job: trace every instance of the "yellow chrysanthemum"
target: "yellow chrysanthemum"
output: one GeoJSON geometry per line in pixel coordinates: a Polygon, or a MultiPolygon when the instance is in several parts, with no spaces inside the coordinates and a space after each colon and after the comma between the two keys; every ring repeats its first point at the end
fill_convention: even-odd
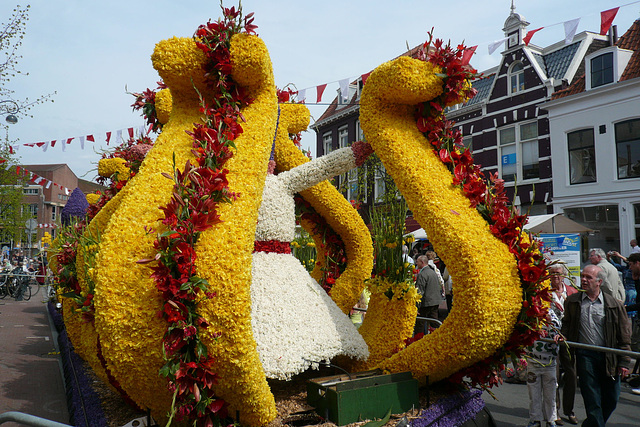
{"type": "Polygon", "coordinates": [[[126,160],[121,158],[111,158],[107,159],[101,159],[98,164],[98,173],[100,176],[109,178],[114,177],[119,181],[128,179],[130,174],[130,169],[126,165],[126,160]]]}
{"type": "Polygon", "coordinates": [[[96,204],[99,200],[101,196],[101,195],[94,193],[90,193],[86,195],[87,202],[91,205],[92,205],[96,204]]]}

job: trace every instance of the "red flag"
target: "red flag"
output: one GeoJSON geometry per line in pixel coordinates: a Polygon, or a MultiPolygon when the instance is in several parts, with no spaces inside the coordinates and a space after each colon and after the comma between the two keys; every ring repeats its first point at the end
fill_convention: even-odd
{"type": "Polygon", "coordinates": [[[21,166],[20,168],[20,166],[16,166],[16,175],[20,175],[21,166]]]}
{"type": "Polygon", "coordinates": [[[51,147],[55,147],[56,141],[57,140],[53,140],[52,142],[51,140],[51,147]]]}
{"type": "Polygon", "coordinates": [[[89,141],[94,142],[95,144],[95,139],[93,135],[87,135],[86,139],[89,141]]]}
{"type": "Polygon", "coordinates": [[[472,56],[475,52],[477,48],[477,45],[465,49],[462,58],[462,65],[468,65],[470,62],[472,56]]]}
{"type": "Polygon", "coordinates": [[[74,138],[68,138],[66,142],[66,144],[70,144],[71,142],[74,138]]]}
{"type": "Polygon", "coordinates": [[[128,128],[128,133],[130,138],[133,138],[134,136],[134,128],[132,127],[130,128],[128,128]]]}
{"type": "Polygon", "coordinates": [[[41,147],[45,145],[45,142],[41,142],[34,144],[39,147],[41,147]]]}
{"type": "Polygon", "coordinates": [[[528,31],[526,36],[523,37],[523,42],[526,44],[524,45],[528,45],[531,39],[536,32],[544,28],[545,27],[541,27],[534,30],[528,31]]]}
{"type": "Polygon", "coordinates": [[[106,140],[107,144],[109,144],[111,136],[111,132],[106,132],[106,140]]]}
{"type": "Polygon", "coordinates": [[[317,86],[317,101],[315,102],[319,103],[321,102],[323,93],[326,88],[327,84],[325,84],[317,86]]]}
{"type": "Polygon", "coordinates": [[[362,74],[361,77],[363,85],[363,86],[365,85],[367,80],[371,73],[372,72],[367,72],[369,73],[362,74]]]}
{"type": "Polygon", "coordinates": [[[617,7],[601,12],[601,26],[600,35],[606,35],[609,30],[618,11],[620,7],[617,7]]]}
{"type": "Polygon", "coordinates": [[[9,148],[10,154],[14,154],[13,146],[9,146],[9,148]]]}

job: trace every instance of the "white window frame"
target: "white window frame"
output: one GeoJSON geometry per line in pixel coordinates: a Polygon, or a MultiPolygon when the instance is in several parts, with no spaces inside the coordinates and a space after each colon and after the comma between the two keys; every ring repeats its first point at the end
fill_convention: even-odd
{"type": "Polygon", "coordinates": [[[52,221],[56,221],[56,206],[54,205],[52,205],[52,209],[51,218],[52,221]]]}
{"type": "MultiPolygon", "coordinates": [[[[640,126],[640,118],[636,117],[620,121],[614,124],[614,135],[616,159],[616,167],[617,173],[616,178],[620,180],[633,179],[638,179],[640,176],[636,175],[627,175],[625,171],[631,167],[630,165],[620,166],[620,161],[623,155],[626,157],[626,153],[622,154],[619,152],[622,145],[626,143],[629,150],[632,150],[632,147],[637,149],[640,144],[640,136],[636,139],[619,142],[618,127],[633,122],[635,123],[635,127],[640,126]]],[[[629,161],[633,159],[626,159],[629,161]]]]}
{"type": "Polygon", "coordinates": [[[331,132],[326,132],[328,133],[323,134],[323,154],[327,154],[331,152],[332,150],[332,144],[333,142],[331,132]]]}
{"type": "Polygon", "coordinates": [[[523,153],[524,144],[535,143],[535,154],[538,161],[532,164],[539,164],[539,134],[537,124],[537,120],[521,122],[498,129],[498,153],[500,177],[507,183],[513,182],[518,183],[524,181],[526,182],[540,179],[538,167],[538,176],[530,178],[524,179],[524,166],[523,161],[524,157],[523,153]],[[506,163],[505,155],[502,150],[508,151],[507,155],[512,156],[515,154],[515,176],[513,180],[506,180],[504,177],[504,165],[513,163],[506,163]],[[526,139],[522,139],[521,135],[523,127],[532,125],[536,123],[536,136],[526,139]],[[514,133],[514,139],[503,142],[502,135],[513,129],[514,133]]]}
{"type": "Polygon", "coordinates": [[[524,72],[525,66],[521,61],[516,61],[510,65],[508,75],[508,80],[509,94],[512,95],[521,92],[525,90],[524,72]],[[516,78],[516,85],[514,90],[513,79],[516,78]],[[516,71],[513,70],[520,65],[522,68],[516,71]]]}
{"type": "Polygon", "coordinates": [[[587,91],[594,89],[596,89],[617,83],[628,64],[633,54],[633,51],[622,49],[617,46],[610,46],[596,51],[585,57],[585,85],[587,91]],[[613,54],[613,81],[596,86],[592,86],[592,61],[597,58],[609,54],[613,54]]]}
{"type": "Polygon", "coordinates": [[[588,128],[576,129],[566,133],[568,164],[568,177],[569,185],[578,185],[597,182],[597,159],[595,149],[595,129],[592,127],[586,127],[588,128]],[[573,135],[579,135],[588,134],[590,130],[592,144],[586,145],[582,143],[583,139],[581,136],[579,140],[580,146],[571,149],[569,138],[573,135]],[[589,175],[584,172],[593,166],[593,173],[596,177],[592,180],[586,180],[589,175]],[[574,180],[572,173],[579,168],[580,178],[574,180]],[[574,164],[574,162],[579,162],[579,164],[574,164]]]}

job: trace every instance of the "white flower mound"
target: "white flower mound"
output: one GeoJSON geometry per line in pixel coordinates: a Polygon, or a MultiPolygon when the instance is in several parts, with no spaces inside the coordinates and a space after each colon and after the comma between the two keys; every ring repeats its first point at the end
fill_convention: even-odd
{"type": "Polygon", "coordinates": [[[289,254],[257,252],[253,254],[252,283],[251,290],[253,334],[265,373],[268,378],[287,380],[292,376],[311,368],[317,368],[319,363],[327,361],[338,355],[345,355],[364,360],[369,354],[368,347],[349,318],[343,313],[294,256],[289,254]]]}

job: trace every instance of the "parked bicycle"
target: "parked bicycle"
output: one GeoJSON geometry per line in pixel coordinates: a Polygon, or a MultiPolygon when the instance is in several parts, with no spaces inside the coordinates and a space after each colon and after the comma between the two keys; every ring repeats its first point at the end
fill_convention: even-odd
{"type": "Polygon", "coordinates": [[[32,295],[32,285],[37,283],[35,279],[35,275],[25,273],[19,266],[11,270],[3,272],[0,276],[0,298],[4,299],[6,296],[10,296],[15,299],[29,301],[32,295]]]}

